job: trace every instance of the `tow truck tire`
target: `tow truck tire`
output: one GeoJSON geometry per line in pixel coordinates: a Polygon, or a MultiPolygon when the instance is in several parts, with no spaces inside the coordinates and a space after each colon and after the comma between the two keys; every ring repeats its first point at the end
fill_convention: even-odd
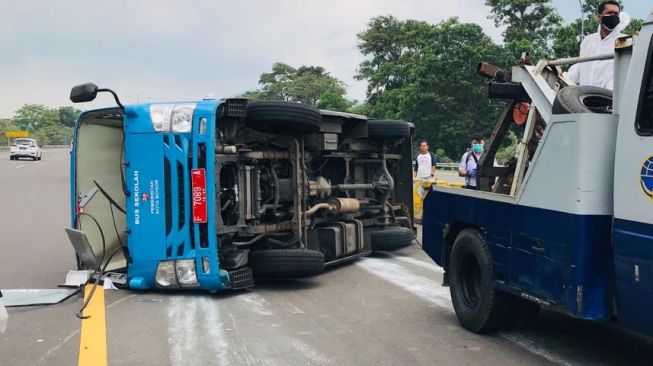
{"type": "Polygon", "coordinates": [[[411,133],[414,128],[414,124],[409,122],[397,120],[368,120],[368,137],[375,139],[389,139],[389,140],[406,138],[411,136],[411,133]]]}
{"type": "Polygon", "coordinates": [[[410,246],[415,238],[413,231],[411,229],[403,227],[390,227],[382,230],[373,231],[371,235],[371,247],[373,251],[391,251],[410,246]]]}
{"type": "Polygon", "coordinates": [[[612,91],[603,88],[590,86],[567,86],[559,91],[553,104],[552,109],[553,114],[593,113],[611,113],[612,109],[612,100],[613,96],[612,91]]]}
{"type": "Polygon", "coordinates": [[[510,307],[510,295],[495,289],[493,283],[493,267],[491,255],[485,241],[477,230],[471,228],[462,230],[455,240],[451,254],[449,264],[450,292],[456,316],[463,327],[468,330],[475,333],[489,333],[497,330],[505,325],[510,307]]]}
{"type": "Polygon", "coordinates": [[[307,277],[319,274],[325,271],[325,258],[323,253],[315,250],[297,249],[278,249],[276,250],[261,250],[249,252],[249,265],[256,276],[280,278],[307,277]]]}
{"type": "Polygon", "coordinates": [[[309,134],[319,131],[321,126],[321,114],[316,108],[298,103],[279,101],[258,101],[247,104],[247,110],[245,119],[245,123],[248,127],[258,131],[276,134],[309,134]]]}

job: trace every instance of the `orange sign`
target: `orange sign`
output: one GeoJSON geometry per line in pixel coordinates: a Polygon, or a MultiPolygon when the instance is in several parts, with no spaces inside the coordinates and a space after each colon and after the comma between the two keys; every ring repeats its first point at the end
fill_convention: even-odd
{"type": "Polygon", "coordinates": [[[8,138],[27,138],[29,135],[28,131],[6,131],[4,135],[8,138]]]}

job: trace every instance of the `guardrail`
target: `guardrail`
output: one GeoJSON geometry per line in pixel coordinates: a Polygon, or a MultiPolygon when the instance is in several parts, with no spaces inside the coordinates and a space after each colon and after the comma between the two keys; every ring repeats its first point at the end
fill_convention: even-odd
{"type": "Polygon", "coordinates": [[[438,163],[436,164],[438,169],[449,170],[458,170],[459,166],[459,164],[455,163],[438,163]]]}

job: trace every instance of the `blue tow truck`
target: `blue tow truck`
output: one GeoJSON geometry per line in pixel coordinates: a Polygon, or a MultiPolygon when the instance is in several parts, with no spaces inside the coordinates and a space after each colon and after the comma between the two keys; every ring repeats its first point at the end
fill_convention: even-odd
{"type": "Polygon", "coordinates": [[[321,273],[325,268],[369,254],[373,250],[388,250],[410,245],[413,241],[410,140],[415,126],[408,122],[372,120],[360,115],[320,110],[297,103],[272,101],[251,101],[241,98],[200,100],[191,102],[149,103],[123,106],[115,92],[89,83],[74,87],[71,92],[72,102],[90,102],[101,92],[113,94],[117,107],[82,112],[77,122],[71,154],[71,227],[67,231],[75,249],[80,267],[101,272],[123,273],[126,287],[136,290],[219,290],[252,287],[254,277],[304,277],[321,273]]]}
{"type": "Polygon", "coordinates": [[[423,219],[423,249],[445,272],[443,285],[449,286],[455,312],[462,326],[470,331],[483,333],[526,323],[544,306],[576,318],[592,320],[612,320],[622,326],[646,335],[653,335],[653,312],[648,306],[653,300],[653,18],[651,13],[638,36],[617,39],[614,53],[592,57],[540,62],[536,65],[523,64],[507,71],[484,64],[479,65],[479,72],[489,77],[489,97],[508,101],[478,164],[479,191],[433,186],[425,199],[423,219]],[[605,60],[614,57],[614,92],[595,87],[577,86],[567,80],[559,65],[605,60]],[[494,155],[518,113],[512,111],[528,109],[528,116],[524,124],[514,128],[522,133],[515,157],[503,167],[493,167],[494,155]]]}

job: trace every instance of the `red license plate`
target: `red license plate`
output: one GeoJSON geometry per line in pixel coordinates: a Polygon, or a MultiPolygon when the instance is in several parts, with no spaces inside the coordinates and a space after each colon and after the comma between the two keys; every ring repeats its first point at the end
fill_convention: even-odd
{"type": "Polygon", "coordinates": [[[193,223],[207,223],[207,213],[206,190],[206,169],[191,169],[192,207],[193,223]]]}

